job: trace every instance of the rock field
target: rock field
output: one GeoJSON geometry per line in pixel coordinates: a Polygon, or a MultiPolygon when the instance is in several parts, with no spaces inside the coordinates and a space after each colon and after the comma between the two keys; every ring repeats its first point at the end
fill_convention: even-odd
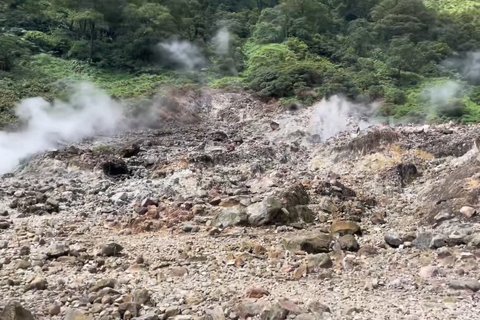
{"type": "Polygon", "coordinates": [[[209,91],[200,96],[186,95],[169,100],[169,106],[148,120],[150,129],[137,129],[112,137],[102,137],[50,151],[27,160],[13,173],[0,177],[0,320],[49,319],[83,320],[92,319],[137,319],[210,320],[262,319],[266,320],[367,319],[480,319],[480,155],[477,145],[480,127],[452,125],[387,127],[379,124],[360,131],[345,132],[322,144],[312,131],[312,108],[294,108],[285,110],[275,104],[265,104],[246,94],[209,91]]]}

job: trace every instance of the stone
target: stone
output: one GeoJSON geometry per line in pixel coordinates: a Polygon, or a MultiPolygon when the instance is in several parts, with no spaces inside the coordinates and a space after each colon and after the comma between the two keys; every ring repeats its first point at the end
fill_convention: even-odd
{"type": "Polygon", "coordinates": [[[245,225],[248,221],[248,217],[246,212],[246,208],[240,205],[235,205],[237,206],[223,208],[223,207],[218,208],[218,212],[212,222],[212,226],[216,227],[223,228],[240,225],[245,225]]]}
{"type": "Polygon", "coordinates": [[[216,307],[212,309],[206,311],[206,319],[204,320],[225,320],[225,316],[223,311],[221,307],[216,307]]]}
{"type": "Polygon", "coordinates": [[[429,279],[435,277],[439,272],[438,268],[434,266],[423,266],[425,267],[421,267],[419,272],[419,276],[424,279],[429,279]]]}
{"type": "Polygon", "coordinates": [[[126,302],[128,303],[123,303],[118,306],[118,311],[119,311],[121,315],[122,313],[124,316],[125,319],[125,316],[128,312],[132,317],[134,317],[138,316],[141,308],[141,305],[138,304],[133,302],[126,302]]]}
{"type": "Polygon", "coordinates": [[[117,256],[123,251],[123,247],[120,245],[116,243],[109,243],[100,247],[100,255],[106,256],[108,257],[117,256]]]}
{"type": "Polygon", "coordinates": [[[132,318],[132,320],[160,320],[159,316],[153,313],[149,313],[144,315],[132,318]]]}
{"type": "Polygon", "coordinates": [[[0,220],[0,230],[2,230],[9,229],[11,225],[12,224],[8,221],[4,220],[0,220]]]}
{"type": "Polygon", "coordinates": [[[33,320],[35,319],[31,312],[23,307],[20,303],[16,302],[11,302],[7,304],[2,312],[0,312],[0,320],[33,320]]]}
{"type": "Polygon", "coordinates": [[[180,311],[178,307],[172,307],[174,306],[167,308],[165,312],[165,316],[166,318],[170,318],[176,316],[180,314],[180,311]]]}
{"type": "Polygon", "coordinates": [[[263,310],[260,317],[261,320],[284,320],[286,319],[288,315],[288,311],[283,308],[277,303],[263,310]]]}
{"type": "Polygon", "coordinates": [[[19,251],[19,254],[22,256],[28,256],[31,252],[30,247],[28,246],[22,246],[19,251]]]}
{"type": "Polygon", "coordinates": [[[348,234],[341,237],[337,240],[340,247],[343,250],[355,252],[359,250],[360,247],[357,241],[353,235],[349,234],[348,234]]]}
{"type": "Polygon", "coordinates": [[[283,240],[283,244],[286,250],[293,251],[304,251],[308,253],[314,254],[319,253],[326,253],[330,251],[331,237],[330,235],[325,233],[316,232],[308,235],[304,235],[298,236],[283,240]]]}
{"type": "Polygon", "coordinates": [[[263,301],[258,301],[244,300],[242,301],[241,301],[237,304],[235,309],[236,313],[241,319],[245,319],[249,317],[254,317],[260,315],[265,308],[267,304],[263,301]]]}
{"type": "Polygon", "coordinates": [[[451,212],[447,211],[443,211],[434,216],[434,220],[436,223],[440,223],[447,220],[454,218],[454,216],[451,212]]]}
{"type": "Polygon", "coordinates": [[[252,287],[247,290],[246,295],[247,298],[256,298],[254,299],[262,298],[262,297],[270,295],[270,292],[267,290],[263,288],[259,287],[252,287]]]}
{"type": "Polygon", "coordinates": [[[334,221],[331,226],[330,231],[332,235],[338,234],[340,236],[349,234],[351,235],[358,234],[356,235],[361,235],[361,230],[360,226],[356,223],[352,221],[348,221],[338,220],[339,221],[334,221]]]}
{"type": "Polygon", "coordinates": [[[246,211],[248,219],[248,223],[253,226],[260,226],[264,225],[271,224],[277,220],[289,220],[285,216],[289,215],[281,209],[283,208],[281,201],[279,199],[272,197],[266,197],[263,201],[255,203],[247,207],[246,211]]]}
{"type": "Polygon", "coordinates": [[[309,272],[313,272],[319,268],[325,269],[323,268],[330,268],[334,265],[329,255],[325,253],[320,253],[318,254],[308,255],[307,258],[307,267],[309,272]]]}
{"type": "Polygon", "coordinates": [[[72,309],[68,311],[67,312],[64,319],[65,320],[91,320],[93,319],[89,316],[85,315],[82,311],[74,309],[72,309]]]}
{"type": "Polygon", "coordinates": [[[16,268],[19,269],[23,269],[23,270],[27,269],[31,267],[31,262],[27,260],[21,259],[22,260],[18,260],[16,264],[16,268]]]}
{"type": "Polygon", "coordinates": [[[287,311],[287,313],[292,314],[301,314],[302,312],[301,308],[294,302],[292,300],[285,298],[283,298],[278,300],[278,305],[283,309],[287,311]]]}
{"type": "Polygon", "coordinates": [[[187,273],[188,275],[188,269],[185,267],[173,267],[169,269],[169,274],[174,277],[184,277],[187,273]]]}
{"type": "Polygon", "coordinates": [[[468,218],[472,218],[476,213],[476,209],[473,208],[469,206],[464,206],[460,209],[460,213],[465,217],[468,218]]]}
{"type": "Polygon", "coordinates": [[[472,279],[460,279],[456,280],[450,280],[448,284],[450,288],[457,290],[470,290],[474,292],[476,292],[480,290],[480,283],[478,280],[472,279]]]}
{"type": "Polygon", "coordinates": [[[145,305],[150,303],[151,296],[148,290],[144,289],[138,289],[133,292],[133,301],[141,305],[145,305]]]}
{"type": "Polygon", "coordinates": [[[182,230],[187,233],[195,233],[199,231],[200,230],[199,226],[188,223],[182,226],[182,230]]]}
{"type": "Polygon", "coordinates": [[[150,206],[157,206],[157,208],[159,204],[159,200],[155,198],[147,197],[142,200],[140,204],[142,208],[143,207],[146,208],[150,206]]]}
{"type": "Polygon", "coordinates": [[[447,246],[447,244],[448,238],[443,235],[434,235],[430,243],[430,248],[432,249],[436,249],[447,246]]]}
{"type": "Polygon", "coordinates": [[[66,256],[69,255],[70,251],[69,247],[66,244],[58,242],[54,243],[48,247],[46,254],[48,258],[58,258],[62,256],[66,256]]]}
{"type": "Polygon", "coordinates": [[[308,272],[307,271],[308,269],[306,264],[302,263],[299,267],[294,270],[293,274],[293,278],[294,280],[298,280],[304,277],[306,277],[308,272]]]}
{"type": "Polygon", "coordinates": [[[41,277],[37,277],[29,283],[26,289],[27,291],[32,290],[46,290],[48,285],[47,281],[45,278],[41,277]]]}
{"type": "Polygon", "coordinates": [[[315,314],[321,315],[324,313],[330,313],[331,311],[329,307],[316,300],[309,300],[307,304],[307,309],[311,312],[315,314]]]}
{"type": "Polygon", "coordinates": [[[115,194],[110,198],[112,202],[117,203],[121,203],[127,200],[128,200],[128,194],[125,192],[119,192],[115,194]]]}
{"type": "Polygon", "coordinates": [[[61,305],[57,303],[54,303],[48,307],[48,314],[52,316],[55,316],[60,314],[61,312],[61,305]]]}
{"type": "Polygon", "coordinates": [[[387,232],[384,237],[385,242],[390,246],[394,248],[397,248],[404,243],[403,239],[402,238],[398,233],[394,232],[390,231],[392,232],[387,232]]]}
{"type": "Polygon", "coordinates": [[[114,288],[116,284],[116,282],[114,279],[106,278],[98,281],[90,288],[90,292],[96,292],[102,290],[100,289],[109,288],[114,288]]]}
{"type": "Polygon", "coordinates": [[[424,250],[430,249],[431,241],[432,243],[433,234],[430,232],[419,232],[413,242],[413,244],[417,249],[424,250]]]}
{"type": "Polygon", "coordinates": [[[480,248],[480,233],[477,233],[473,235],[469,238],[468,245],[469,247],[480,248]]]}

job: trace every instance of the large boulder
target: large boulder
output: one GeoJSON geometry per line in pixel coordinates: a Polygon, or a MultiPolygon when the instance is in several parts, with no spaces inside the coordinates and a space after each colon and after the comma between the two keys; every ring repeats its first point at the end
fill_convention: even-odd
{"type": "Polygon", "coordinates": [[[305,222],[310,223],[314,221],[315,216],[312,210],[307,206],[310,201],[309,196],[304,187],[300,184],[296,184],[289,188],[280,191],[271,196],[267,196],[261,201],[248,206],[247,211],[248,221],[250,225],[255,226],[278,224],[286,225],[287,224],[299,222],[305,222]]]}
{"type": "Polygon", "coordinates": [[[309,234],[304,234],[292,237],[284,240],[283,244],[286,250],[293,251],[304,251],[311,254],[322,253],[326,253],[330,251],[331,244],[332,238],[330,234],[318,232],[314,232],[309,234]]]}
{"type": "Polygon", "coordinates": [[[240,204],[234,206],[228,207],[220,207],[216,209],[216,215],[212,223],[213,226],[223,228],[232,226],[241,225],[247,224],[248,220],[247,212],[246,207],[240,204]]]}
{"type": "Polygon", "coordinates": [[[12,302],[8,304],[7,304],[3,311],[0,314],[0,320],[33,320],[35,319],[31,312],[23,307],[20,303],[16,302],[12,302]]]}

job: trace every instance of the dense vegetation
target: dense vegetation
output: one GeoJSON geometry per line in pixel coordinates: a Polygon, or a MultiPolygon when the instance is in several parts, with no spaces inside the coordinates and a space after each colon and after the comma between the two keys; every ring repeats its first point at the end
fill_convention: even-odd
{"type": "Polygon", "coordinates": [[[239,87],[252,90],[261,97],[282,99],[285,103],[300,101],[308,104],[325,96],[339,93],[358,101],[383,101],[383,114],[397,117],[432,118],[456,118],[467,122],[480,121],[480,75],[465,72],[465,61],[475,63],[475,52],[480,50],[480,3],[475,0],[169,0],[1,0],[0,5],[0,124],[12,119],[12,108],[15,102],[27,96],[40,95],[51,99],[60,93],[64,79],[80,79],[93,81],[117,97],[126,98],[152,95],[161,84],[207,81],[214,87],[239,87]],[[191,43],[187,49],[198,48],[194,55],[205,57],[205,63],[191,64],[189,70],[178,71],[179,61],[160,46],[174,39],[191,43]],[[452,89],[449,79],[454,79],[456,86],[440,103],[430,96],[452,89]]]}

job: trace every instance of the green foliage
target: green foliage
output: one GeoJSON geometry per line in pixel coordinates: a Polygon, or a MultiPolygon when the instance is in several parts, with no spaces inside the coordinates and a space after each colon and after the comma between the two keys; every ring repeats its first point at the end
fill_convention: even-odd
{"type": "MultiPolygon", "coordinates": [[[[163,84],[183,85],[208,82],[212,87],[232,90],[249,89],[265,98],[273,98],[307,104],[328,95],[340,93],[362,102],[383,101],[385,115],[418,119],[460,119],[467,122],[478,120],[479,88],[461,92],[443,108],[435,109],[421,97],[426,86],[446,78],[454,78],[454,72],[445,68],[443,62],[454,53],[463,54],[480,49],[480,3],[474,0],[193,0],[0,0],[0,119],[11,120],[14,102],[28,96],[40,95],[49,99],[59,94],[65,81],[87,80],[93,82],[118,98],[135,98],[153,95],[163,84]],[[200,73],[190,74],[175,73],[168,59],[161,55],[158,44],[173,39],[186,40],[195,44],[206,57],[208,68],[200,73]],[[228,48],[220,53],[213,38],[222,27],[228,30],[228,48]]],[[[463,81],[461,74],[454,80],[463,81]]]]}

